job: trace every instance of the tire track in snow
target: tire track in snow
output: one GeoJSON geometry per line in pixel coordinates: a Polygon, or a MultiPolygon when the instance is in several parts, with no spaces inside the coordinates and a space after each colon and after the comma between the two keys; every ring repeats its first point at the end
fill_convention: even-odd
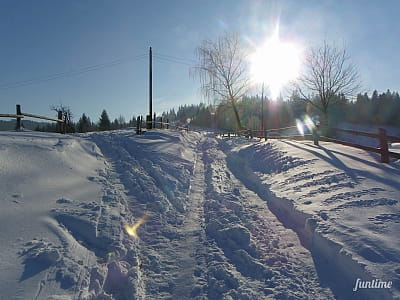
{"type": "MultiPolygon", "coordinates": [[[[121,291],[112,291],[108,286],[106,278],[102,289],[117,298],[132,289],[133,280],[137,283],[135,287],[135,299],[152,298],[162,299],[169,298],[175,293],[185,295],[189,292],[186,286],[179,288],[179,283],[176,279],[183,272],[179,264],[187,266],[192,263],[192,255],[185,238],[190,238],[191,232],[185,230],[183,223],[185,211],[187,207],[187,190],[189,186],[189,174],[194,164],[184,156],[193,152],[194,142],[186,143],[190,150],[183,147],[181,134],[169,135],[151,132],[143,136],[136,136],[130,132],[93,134],[91,138],[99,147],[109,162],[111,175],[104,175],[104,182],[106,194],[111,194],[105,202],[113,202],[116,197],[120,198],[119,205],[124,208],[122,219],[131,224],[145,213],[149,214],[149,218],[139,230],[139,240],[134,240],[123,233],[118,256],[117,265],[112,265],[120,273],[126,267],[120,264],[129,263],[128,277],[131,287],[121,291]],[[146,148],[159,145],[172,148],[167,151],[157,151],[156,155],[149,155],[153,150],[146,148]],[[179,144],[178,151],[174,150],[175,144],[179,144]],[[128,249],[134,244],[134,249],[128,249]],[[116,188],[117,184],[122,188],[116,188]]],[[[113,271],[108,263],[108,272],[104,277],[110,277],[111,281],[113,271]]]]}
{"type": "Polygon", "coordinates": [[[205,259],[204,247],[201,242],[205,240],[204,223],[204,212],[203,208],[204,200],[204,165],[202,159],[202,153],[197,152],[194,164],[192,177],[190,181],[190,185],[188,195],[187,209],[183,223],[178,230],[182,235],[184,242],[176,250],[179,254],[176,262],[179,267],[176,279],[176,285],[173,290],[173,299],[191,299],[195,297],[200,297],[202,293],[202,278],[204,274],[198,266],[205,264],[204,257],[205,259]]]}
{"type": "Polygon", "coordinates": [[[198,150],[198,135],[192,135],[190,140],[184,140],[184,135],[177,149],[170,152],[166,160],[163,152],[151,158],[153,167],[152,178],[156,179],[160,191],[170,191],[166,207],[155,206],[153,200],[145,204],[151,215],[143,230],[142,237],[142,248],[143,268],[146,279],[146,291],[148,299],[204,299],[205,271],[205,256],[203,242],[205,236],[202,219],[203,213],[203,196],[204,174],[201,154],[198,150]],[[163,173],[169,180],[161,179],[158,169],[163,173]],[[185,144],[184,154],[179,148],[185,144]],[[176,181],[170,184],[174,177],[176,181]],[[185,161],[180,160],[183,155],[185,161]]]}
{"type": "MultiPolygon", "coordinates": [[[[227,158],[216,141],[210,139],[210,146],[205,159],[207,172],[206,178],[208,189],[206,204],[207,235],[214,240],[227,259],[229,264],[212,262],[219,271],[209,272],[218,282],[209,284],[209,296],[216,297],[230,296],[234,298],[240,297],[245,294],[258,299],[273,296],[280,299],[315,299],[319,298],[334,299],[331,291],[321,286],[310,253],[301,245],[297,236],[292,230],[285,228],[257,194],[250,190],[228,169],[227,158]]],[[[240,166],[236,166],[238,172],[245,172],[240,166]]],[[[235,164],[234,160],[228,163],[235,164]]]]}
{"type": "MultiPolygon", "coordinates": [[[[91,268],[89,279],[85,281],[89,286],[89,292],[95,293],[96,297],[112,297],[109,299],[116,299],[133,296],[134,299],[145,299],[145,277],[142,272],[139,240],[135,240],[125,233],[124,226],[128,224],[132,224],[137,220],[140,209],[135,210],[139,205],[134,197],[126,194],[127,187],[121,180],[121,175],[120,170],[128,166],[124,163],[133,159],[128,151],[120,142],[116,134],[109,133],[107,134],[94,134],[90,137],[92,141],[96,143],[106,157],[107,163],[105,171],[101,171],[98,179],[103,186],[103,196],[100,209],[96,221],[96,237],[107,235],[112,237],[112,242],[108,247],[108,251],[105,257],[100,257],[97,266],[91,268]],[[112,226],[111,230],[108,229],[112,226]]],[[[82,293],[77,299],[84,299],[82,293]]]]}

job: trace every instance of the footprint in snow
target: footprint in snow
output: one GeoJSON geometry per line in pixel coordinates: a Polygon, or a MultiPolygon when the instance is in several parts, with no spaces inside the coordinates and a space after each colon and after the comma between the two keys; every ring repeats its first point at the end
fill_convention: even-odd
{"type": "Polygon", "coordinates": [[[69,199],[63,198],[59,198],[61,199],[56,200],[56,203],[61,204],[68,204],[73,202],[74,201],[69,199]]]}

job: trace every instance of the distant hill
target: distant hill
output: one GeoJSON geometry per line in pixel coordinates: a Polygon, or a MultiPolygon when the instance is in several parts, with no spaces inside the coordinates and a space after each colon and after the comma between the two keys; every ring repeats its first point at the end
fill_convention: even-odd
{"type": "MultiPolygon", "coordinates": [[[[35,130],[38,126],[42,128],[43,127],[49,124],[48,122],[40,122],[24,119],[26,120],[22,120],[22,124],[24,128],[31,130],[35,130]]],[[[16,126],[16,120],[14,119],[10,120],[6,120],[8,121],[0,120],[0,131],[5,131],[14,130],[16,126]]]]}

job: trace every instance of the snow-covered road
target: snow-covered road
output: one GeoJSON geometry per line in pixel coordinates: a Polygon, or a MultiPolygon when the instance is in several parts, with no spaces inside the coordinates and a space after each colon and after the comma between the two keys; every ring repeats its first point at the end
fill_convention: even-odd
{"type": "Polygon", "coordinates": [[[0,274],[0,299],[335,299],[392,299],[400,296],[399,221],[400,168],[398,164],[383,165],[367,152],[327,143],[315,148],[307,143],[238,139],[223,139],[208,133],[153,130],[137,137],[132,129],[118,131],[65,136],[54,134],[26,132],[0,132],[0,216],[1,234],[0,269],[7,271],[0,274]],[[393,288],[352,291],[357,278],[367,280],[374,278],[393,282],[393,288]],[[124,226],[132,225],[144,216],[146,222],[137,229],[138,239],[128,235],[124,226]]]}

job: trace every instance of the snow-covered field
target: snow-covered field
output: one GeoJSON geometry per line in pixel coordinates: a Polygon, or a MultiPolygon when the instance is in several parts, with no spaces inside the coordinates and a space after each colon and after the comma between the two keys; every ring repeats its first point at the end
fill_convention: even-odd
{"type": "Polygon", "coordinates": [[[322,142],[318,148],[310,142],[270,141],[219,138],[210,133],[153,130],[137,137],[131,130],[71,135],[30,132],[0,132],[0,299],[295,299],[398,299],[400,295],[400,163],[380,164],[378,156],[358,149],[322,142]],[[364,281],[379,280],[393,283],[391,288],[353,290],[358,278],[364,281]],[[137,227],[137,237],[128,235],[126,225],[137,227]]]}

